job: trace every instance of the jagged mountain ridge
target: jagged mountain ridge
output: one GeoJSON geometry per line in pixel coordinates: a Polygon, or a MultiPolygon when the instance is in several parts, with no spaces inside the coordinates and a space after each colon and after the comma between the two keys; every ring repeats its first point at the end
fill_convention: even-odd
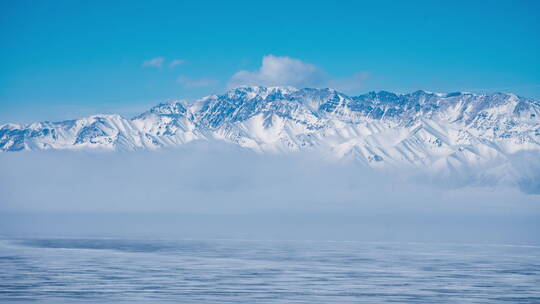
{"type": "Polygon", "coordinates": [[[496,160],[503,160],[520,151],[540,151],[540,102],[506,93],[485,94],[457,93],[444,94],[419,91],[408,94],[398,94],[382,91],[351,97],[332,89],[297,89],[289,87],[239,87],[220,95],[211,95],[193,102],[179,101],[160,104],[129,120],[118,115],[98,115],[60,122],[40,122],[27,125],[7,124],[0,126],[0,151],[101,149],[110,150],[134,150],[173,147],[197,140],[221,140],[260,152],[281,153],[305,150],[315,150],[339,159],[353,159],[369,166],[400,165],[427,166],[434,168],[455,168],[479,165],[496,160]]]}

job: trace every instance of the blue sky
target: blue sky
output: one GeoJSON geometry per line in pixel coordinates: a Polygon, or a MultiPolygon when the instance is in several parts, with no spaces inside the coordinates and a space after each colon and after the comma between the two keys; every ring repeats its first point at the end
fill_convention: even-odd
{"type": "Polygon", "coordinates": [[[0,123],[64,119],[101,112],[116,112],[129,116],[153,104],[170,99],[190,99],[224,91],[229,87],[242,84],[284,84],[300,86],[333,86],[351,95],[374,90],[406,92],[422,89],[447,92],[460,90],[477,92],[508,91],[540,99],[540,1],[264,1],[14,1],[0,0],[0,123]]]}

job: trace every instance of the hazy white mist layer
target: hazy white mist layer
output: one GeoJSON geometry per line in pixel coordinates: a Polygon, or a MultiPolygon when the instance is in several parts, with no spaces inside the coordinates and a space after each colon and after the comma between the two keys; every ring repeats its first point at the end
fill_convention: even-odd
{"type": "Polygon", "coordinates": [[[4,210],[113,211],[163,211],[217,213],[241,213],[257,211],[280,211],[383,212],[459,212],[500,213],[536,210],[540,196],[523,194],[511,187],[499,186],[454,187],[450,185],[451,178],[429,181],[428,177],[420,178],[415,172],[395,171],[377,172],[353,163],[337,163],[321,161],[318,155],[304,153],[292,154],[288,156],[267,156],[226,145],[193,144],[183,149],[128,153],[84,153],[77,152],[5,153],[0,155],[1,170],[0,177],[3,203],[0,208],[4,210]]]}
{"type": "MultiPolygon", "coordinates": [[[[42,214],[91,215],[95,218],[84,223],[76,219],[64,229],[51,224],[54,220],[41,224],[43,229],[54,227],[55,234],[64,230],[76,231],[86,224],[86,231],[119,231],[176,230],[178,225],[195,233],[199,230],[218,231],[220,237],[230,236],[223,231],[239,223],[233,217],[238,216],[251,220],[235,230],[245,232],[265,221],[265,230],[285,229],[293,234],[303,229],[328,233],[332,228],[340,226],[352,236],[369,231],[369,235],[374,236],[382,229],[390,229],[399,219],[408,218],[407,226],[415,227],[412,236],[418,236],[418,230],[430,230],[422,223],[428,221],[433,228],[450,218],[444,229],[465,235],[462,219],[487,221],[491,218],[519,217],[538,218],[540,214],[540,196],[525,194],[515,187],[495,186],[456,187],[451,185],[448,178],[431,181],[426,178],[418,178],[417,172],[376,172],[352,163],[340,164],[320,161],[320,156],[301,153],[284,156],[260,155],[249,151],[226,145],[193,144],[181,149],[146,152],[122,153],[85,153],[78,152],[6,153],[0,154],[0,187],[1,197],[0,210],[3,214],[24,213],[34,214],[23,229],[41,230],[36,226],[42,214]],[[118,219],[107,218],[110,214],[155,215],[153,222],[171,222],[159,229],[152,225],[140,226],[141,220],[130,220],[122,225],[118,219]],[[215,224],[223,219],[229,220],[227,224],[215,224]],[[180,219],[166,218],[172,216],[184,217],[180,219]],[[369,225],[370,221],[377,221],[376,225],[369,225]]],[[[1,228],[11,233],[17,232],[19,221],[11,217],[1,228]]],[[[523,227],[533,236],[528,239],[535,239],[538,233],[523,227]]],[[[343,233],[339,231],[329,237],[343,233]]]]}

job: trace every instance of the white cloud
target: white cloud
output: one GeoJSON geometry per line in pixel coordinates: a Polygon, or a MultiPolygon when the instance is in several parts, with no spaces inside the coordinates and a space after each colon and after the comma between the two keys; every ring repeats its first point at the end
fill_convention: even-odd
{"type": "Polygon", "coordinates": [[[146,67],[152,67],[161,68],[163,65],[165,61],[165,58],[163,57],[156,57],[143,62],[143,66],[146,67]]]}
{"type": "Polygon", "coordinates": [[[365,79],[370,75],[366,72],[359,72],[349,77],[341,78],[335,78],[331,77],[320,68],[313,64],[304,62],[298,59],[285,56],[267,55],[263,57],[261,66],[258,70],[252,71],[243,70],[234,74],[229,81],[228,86],[230,88],[246,85],[278,86],[311,87],[329,87],[344,91],[344,92],[356,90],[362,87],[365,79]]]}
{"type": "Polygon", "coordinates": [[[184,86],[185,87],[192,88],[210,86],[216,84],[216,79],[206,78],[193,79],[185,76],[181,76],[177,78],[177,82],[184,86]]]}
{"type": "Polygon", "coordinates": [[[324,83],[325,76],[324,72],[314,65],[300,60],[284,56],[265,55],[262,60],[262,65],[257,71],[250,71],[242,70],[233,75],[229,82],[228,86],[232,88],[243,85],[281,86],[287,85],[299,87],[317,87],[324,83]]]}
{"type": "Polygon", "coordinates": [[[173,67],[175,66],[184,64],[186,61],[187,60],[179,59],[175,59],[170,62],[169,67],[173,67]]]}

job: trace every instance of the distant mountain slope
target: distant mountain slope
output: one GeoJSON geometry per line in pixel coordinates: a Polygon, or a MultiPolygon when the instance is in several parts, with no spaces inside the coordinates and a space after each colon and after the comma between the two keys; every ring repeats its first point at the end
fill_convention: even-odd
{"type": "Polygon", "coordinates": [[[196,140],[220,140],[265,153],[282,153],[305,150],[319,151],[329,157],[354,160],[371,167],[390,166],[428,167],[432,169],[459,170],[464,167],[479,167],[493,163],[504,165],[510,158],[522,152],[540,152],[540,102],[506,93],[485,94],[457,93],[444,94],[421,91],[403,95],[382,91],[351,97],[331,89],[297,89],[289,87],[241,87],[219,95],[208,96],[193,102],[180,101],[158,105],[130,120],[116,115],[96,115],[79,119],[60,122],[40,122],[27,125],[7,124],[0,126],[0,151],[96,149],[115,150],[154,149],[177,146],[196,140]]]}

